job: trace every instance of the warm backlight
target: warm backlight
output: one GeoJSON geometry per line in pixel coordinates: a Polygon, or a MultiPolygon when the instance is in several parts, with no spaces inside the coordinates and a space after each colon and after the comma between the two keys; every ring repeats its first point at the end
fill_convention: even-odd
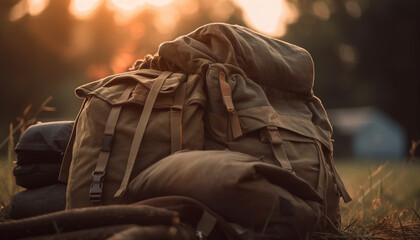
{"type": "MultiPolygon", "coordinates": [[[[163,25],[171,25],[172,30],[177,21],[173,16],[186,13],[178,8],[171,8],[169,5],[176,2],[182,4],[181,0],[173,1],[175,0],[71,0],[69,7],[71,14],[78,19],[85,20],[92,16],[99,6],[104,5],[111,11],[115,13],[115,20],[117,24],[129,22],[134,17],[146,6],[160,8],[155,10],[164,15],[159,18],[163,25]]],[[[243,10],[243,16],[248,25],[258,31],[271,36],[279,37],[285,34],[287,25],[294,22],[298,16],[298,11],[286,0],[266,0],[262,1],[250,0],[232,0],[237,6],[243,10]]],[[[48,4],[50,0],[22,0],[11,9],[9,17],[10,21],[15,21],[27,14],[36,15],[42,12],[48,4]]],[[[319,3],[314,10],[319,14],[325,14],[321,5],[319,3]]],[[[191,5],[197,4],[192,0],[184,1],[186,10],[191,5]]],[[[352,13],[357,14],[356,8],[352,4],[348,4],[348,9],[352,10],[352,13]]],[[[217,12],[222,14],[228,4],[223,7],[218,7],[217,12]]],[[[224,11],[231,15],[233,11],[224,11]]],[[[218,18],[216,21],[224,21],[218,18]]],[[[227,20],[228,16],[223,18],[227,20]]]]}
{"type": "Polygon", "coordinates": [[[69,7],[70,12],[75,16],[80,19],[85,19],[89,18],[96,9],[101,3],[104,0],[72,0],[69,7]]]}
{"type": "Polygon", "coordinates": [[[49,2],[49,0],[22,0],[19,2],[10,10],[9,15],[9,20],[11,21],[15,21],[21,18],[27,14],[29,14],[33,16],[35,16],[39,14],[48,6],[49,2]]]}
{"type": "Polygon", "coordinates": [[[287,24],[294,22],[298,17],[297,10],[292,7],[286,0],[266,0],[262,1],[248,0],[235,0],[236,3],[243,9],[245,21],[252,27],[257,30],[271,36],[281,36],[285,34],[286,30],[287,24]]]}

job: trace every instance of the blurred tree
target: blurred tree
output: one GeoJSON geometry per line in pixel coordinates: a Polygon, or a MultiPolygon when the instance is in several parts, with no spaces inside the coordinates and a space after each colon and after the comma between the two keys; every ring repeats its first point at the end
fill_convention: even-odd
{"type": "Polygon", "coordinates": [[[303,47],[311,53],[314,59],[316,72],[315,94],[321,98],[327,108],[364,106],[365,105],[374,105],[388,113],[404,127],[409,139],[420,139],[420,81],[417,69],[419,65],[420,19],[418,12],[420,5],[420,1],[404,0],[397,1],[389,0],[342,0],[338,1],[328,0],[291,0],[298,7],[301,16],[297,22],[289,26],[287,34],[283,39],[303,47]]]}
{"type": "MultiPolygon", "coordinates": [[[[118,20],[118,14],[108,8],[104,0],[90,18],[82,20],[68,12],[71,0],[51,0],[46,8],[41,14],[34,16],[26,15],[14,22],[9,19],[10,9],[23,0],[5,0],[0,3],[0,114],[0,136],[6,136],[8,125],[30,103],[36,106],[49,96],[54,95],[54,104],[57,108],[54,118],[73,118],[80,104],[73,94],[73,89],[78,85],[111,74],[124,71],[137,59],[148,53],[155,53],[159,44],[191,31],[202,25],[212,22],[223,22],[244,25],[242,10],[235,5],[233,1],[213,0],[181,0],[173,1],[168,8],[155,8],[146,4],[136,17],[125,23],[118,20]]],[[[289,26],[286,34],[282,39],[303,47],[311,53],[314,59],[316,72],[315,94],[321,98],[327,108],[374,105],[387,112],[404,127],[410,139],[420,139],[420,95],[419,78],[416,73],[419,60],[417,56],[419,52],[419,1],[405,0],[287,0],[298,8],[299,16],[297,21],[289,26]]]]}
{"type": "Polygon", "coordinates": [[[160,42],[171,40],[180,35],[186,34],[200,26],[215,21],[223,21],[243,25],[240,10],[230,2],[219,0],[193,0],[177,1],[172,4],[171,8],[155,8],[146,4],[136,17],[127,22],[117,20],[118,14],[110,10],[104,0],[89,18],[79,19],[69,11],[71,0],[49,1],[46,9],[36,16],[24,13],[29,0],[5,0],[0,3],[0,111],[2,116],[0,120],[0,136],[7,136],[8,124],[13,121],[19,116],[28,104],[33,104],[33,112],[37,106],[51,94],[54,98],[51,103],[57,110],[54,114],[43,113],[40,118],[46,120],[73,119],[81,103],[72,93],[75,87],[88,81],[95,80],[110,74],[125,71],[135,60],[156,52],[160,42]],[[23,7],[23,12],[17,17],[11,18],[12,9],[19,4],[23,7]],[[220,9],[230,9],[228,14],[220,14],[220,9]],[[196,4],[187,9],[182,3],[196,4]]]}
{"type": "Polygon", "coordinates": [[[31,103],[37,106],[50,95],[52,94],[51,90],[58,86],[60,82],[71,70],[71,66],[65,63],[66,55],[70,52],[68,44],[69,36],[69,30],[71,27],[70,17],[67,12],[67,7],[68,1],[52,1],[43,14],[33,17],[27,15],[18,21],[9,21],[10,9],[20,1],[5,1],[10,4],[0,4],[0,24],[1,28],[0,35],[0,44],[1,48],[0,61],[0,110],[2,117],[0,121],[1,130],[7,129],[8,124],[23,111],[26,105],[31,103]]]}

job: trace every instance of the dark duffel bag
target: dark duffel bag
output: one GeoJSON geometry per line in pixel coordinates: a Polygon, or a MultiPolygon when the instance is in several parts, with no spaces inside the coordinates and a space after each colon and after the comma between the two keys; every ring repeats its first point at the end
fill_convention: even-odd
{"type": "Polygon", "coordinates": [[[11,206],[10,215],[11,219],[19,219],[41,215],[58,211],[65,209],[65,203],[66,185],[62,184],[55,184],[39,188],[26,190],[18,193],[12,197],[10,205],[11,206]]]}
{"type": "Polygon", "coordinates": [[[58,176],[64,152],[70,137],[74,121],[58,121],[56,122],[39,123],[31,126],[23,133],[16,146],[15,151],[17,155],[17,165],[13,171],[17,185],[28,189],[32,189],[46,186],[58,183],[58,176]]]}

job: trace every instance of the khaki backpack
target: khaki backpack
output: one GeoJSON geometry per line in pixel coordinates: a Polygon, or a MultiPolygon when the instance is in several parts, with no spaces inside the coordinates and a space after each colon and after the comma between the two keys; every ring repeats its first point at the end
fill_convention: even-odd
{"type": "MultiPolygon", "coordinates": [[[[139,116],[144,116],[134,106],[146,106],[150,87],[144,87],[164,71],[172,71],[171,78],[186,79],[186,99],[184,107],[182,149],[228,150],[245,153],[252,163],[256,161],[277,173],[280,180],[286,175],[291,182],[298,185],[297,192],[291,187],[278,184],[287,201],[286,206],[308,210],[295,213],[282,220],[286,227],[297,222],[303,226],[301,237],[314,230],[333,231],[340,226],[339,196],[346,202],[351,200],[335,168],[333,159],[332,128],[321,102],[313,93],[314,69],[312,58],[307,51],[294,45],[261,35],[243,27],[226,24],[210,24],[199,28],[191,33],[161,45],[156,56],[136,63],[136,71],[110,77],[77,90],[79,96],[87,98],[76,123],[72,151],[73,158],[70,169],[67,208],[89,205],[89,188],[94,201],[96,192],[102,185],[101,174],[95,174],[92,183],[91,172],[102,173],[105,164],[95,164],[98,158],[109,150],[108,144],[102,144],[108,142],[109,137],[103,137],[107,117],[115,106],[123,106],[120,119],[117,124],[108,169],[113,169],[105,175],[103,204],[125,203],[144,198],[143,183],[153,186],[144,172],[152,173],[154,181],[165,177],[166,171],[170,172],[172,163],[166,160],[162,164],[159,160],[178,150],[171,138],[169,111],[173,102],[160,109],[158,102],[176,98],[179,86],[171,88],[167,80],[158,95],[149,123],[145,128],[144,138],[136,160],[132,160],[137,153],[132,140],[139,116]],[[120,104],[129,79],[134,79],[141,90],[133,92],[144,97],[136,104],[120,104]],[[136,180],[131,182],[130,195],[138,196],[132,199],[124,195],[125,188],[136,175],[136,180]],[[319,195],[319,199],[301,197],[305,192],[312,196],[319,195]],[[191,112],[185,116],[186,106],[190,106],[191,112]],[[296,182],[306,182],[304,188],[296,182]],[[167,169],[155,174],[156,169],[167,169]],[[160,69],[162,71],[152,70],[146,68],[160,69]],[[164,89],[172,93],[166,95],[164,89]],[[311,217],[301,219],[306,214],[311,217]],[[102,95],[110,96],[111,101],[102,95]],[[104,82],[114,82],[108,85],[104,82]]],[[[152,189],[151,197],[173,195],[172,182],[164,181],[161,188],[152,189]]],[[[193,165],[203,164],[189,155],[184,155],[189,160],[177,160],[186,171],[193,165]]],[[[215,172],[197,191],[193,198],[206,195],[209,182],[218,178],[215,172]]],[[[206,175],[205,171],[200,174],[193,174],[186,181],[193,183],[206,175]]],[[[231,157],[230,152],[217,153],[218,159],[235,159],[238,155],[231,157]]],[[[243,210],[250,219],[259,211],[253,211],[253,205],[243,210]]],[[[245,198],[251,197],[259,188],[250,186],[250,190],[244,193],[245,198]]],[[[230,191],[218,191],[216,197],[222,198],[230,191]]],[[[273,206],[272,202],[264,202],[264,211],[273,206]]],[[[211,164],[208,171],[217,168],[217,164],[211,164]]],[[[241,164],[245,162],[239,160],[236,165],[240,169],[241,164]]],[[[64,169],[61,178],[65,180],[66,174],[64,169]]],[[[263,171],[260,178],[267,178],[263,171]]],[[[177,154],[167,158],[177,158],[177,154]]],[[[223,162],[216,159],[213,163],[223,162]]],[[[263,222],[260,216],[259,225],[263,222]]],[[[70,152],[67,159],[72,157],[70,152]]]]}
{"type": "Polygon", "coordinates": [[[196,75],[190,75],[146,69],[142,69],[107,77],[78,87],[75,91],[77,96],[85,100],[75,124],[69,145],[64,158],[59,179],[67,182],[66,208],[71,208],[91,206],[99,204],[123,204],[128,203],[124,193],[130,180],[155,162],[172,153],[185,148],[190,149],[202,149],[204,144],[203,111],[205,101],[201,79],[196,75]]]}
{"type": "Polygon", "coordinates": [[[316,190],[323,200],[320,209],[319,231],[333,231],[339,227],[341,221],[339,203],[340,195],[346,203],[351,200],[335,167],[333,159],[332,128],[325,110],[321,102],[313,93],[314,77],[314,65],[310,54],[300,47],[262,35],[240,26],[217,23],[203,26],[189,34],[162,44],[157,54],[185,72],[201,74],[207,94],[207,101],[205,115],[205,129],[206,133],[205,150],[227,149],[248,154],[261,159],[261,161],[279,166],[304,180],[316,190]]]}

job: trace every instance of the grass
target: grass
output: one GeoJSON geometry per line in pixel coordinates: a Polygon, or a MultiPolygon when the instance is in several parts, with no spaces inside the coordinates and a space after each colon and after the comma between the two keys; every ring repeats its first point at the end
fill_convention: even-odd
{"type": "MultiPolygon", "coordinates": [[[[341,202],[343,236],[338,236],[318,235],[317,238],[332,239],[420,239],[420,179],[418,175],[420,172],[420,164],[412,163],[408,164],[384,162],[386,163],[346,161],[344,162],[338,162],[336,166],[347,188],[353,199],[350,203],[341,202]]],[[[8,216],[8,207],[11,196],[21,189],[15,185],[12,175],[12,169],[15,164],[5,157],[0,160],[0,205],[2,212],[0,219],[4,221],[8,216]]]]}
{"type": "Polygon", "coordinates": [[[354,201],[347,204],[341,203],[342,219],[342,228],[346,233],[346,239],[420,239],[420,179],[418,175],[420,171],[420,164],[416,163],[407,164],[391,162],[380,163],[347,161],[348,162],[338,162],[337,167],[344,182],[354,201]]]}
{"type": "Polygon", "coordinates": [[[13,123],[10,123],[9,128],[9,135],[4,139],[0,143],[0,151],[6,148],[7,152],[7,157],[0,156],[0,222],[8,219],[9,214],[10,210],[10,201],[13,195],[22,190],[23,189],[16,185],[14,180],[13,173],[13,169],[15,165],[16,160],[16,155],[14,151],[15,143],[15,139],[17,139],[22,135],[26,128],[35,123],[38,116],[41,112],[46,111],[48,112],[55,111],[55,108],[47,105],[52,100],[52,96],[50,96],[42,102],[38,109],[32,112],[32,104],[30,104],[23,110],[22,115],[16,118],[17,122],[16,126],[14,128],[13,123]]]}

